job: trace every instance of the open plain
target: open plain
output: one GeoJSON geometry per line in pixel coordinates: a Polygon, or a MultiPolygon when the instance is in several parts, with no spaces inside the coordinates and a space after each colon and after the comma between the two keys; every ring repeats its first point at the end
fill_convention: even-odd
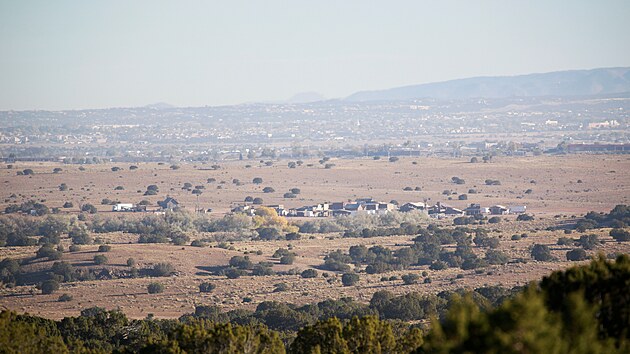
{"type": "MultiPolygon", "coordinates": [[[[626,155],[549,155],[524,157],[495,157],[488,163],[474,163],[462,158],[402,157],[397,161],[365,159],[306,160],[294,168],[289,168],[286,160],[262,161],[222,161],[213,166],[199,163],[166,164],[142,163],[131,169],[129,165],[114,164],[75,165],[48,163],[16,163],[0,170],[2,208],[33,199],[59,211],[59,215],[74,220],[83,204],[91,203],[99,210],[86,218],[138,218],[158,208],[157,202],[168,196],[175,198],[184,210],[213,209],[205,218],[221,218],[248,196],[263,198],[263,205],[280,204],[290,207],[371,197],[381,201],[444,203],[462,209],[472,202],[484,205],[525,205],[533,221],[517,221],[514,215],[501,216],[501,222],[482,226],[501,241],[497,249],[510,256],[510,263],[471,270],[456,268],[431,270],[425,265],[379,274],[367,274],[359,266],[360,281],[354,286],[343,286],[340,273],[321,270],[325,255],[338,249],[346,252],[353,245],[382,246],[396,249],[412,243],[413,235],[389,236],[365,238],[343,237],[343,232],[303,234],[301,239],[268,241],[248,239],[229,242],[229,247],[218,247],[220,242],[208,242],[204,248],[186,245],[137,243],[138,235],[118,232],[94,235],[110,246],[107,265],[94,265],[93,260],[99,245],[87,245],[75,252],[64,252],[61,259],[78,268],[126,269],[126,259],[135,258],[138,269],[162,262],[170,262],[176,274],[161,278],[120,278],[65,282],[55,294],[43,295],[32,285],[0,289],[0,307],[56,319],[79,313],[81,309],[94,306],[122,309],[130,318],[143,318],[150,314],[163,318],[175,318],[194,311],[196,305],[217,305],[226,310],[241,308],[254,309],[259,302],[271,300],[303,304],[348,296],[367,303],[376,290],[389,290],[396,294],[415,292],[434,294],[440,291],[489,285],[516,286],[538,279],[554,270],[575,264],[566,260],[566,253],[573,247],[557,245],[558,237],[577,237],[581,234],[566,235],[555,227],[572,223],[589,211],[608,212],[617,204],[630,204],[630,158],[626,155]],[[212,273],[211,269],[227,265],[231,257],[248,255],[253,262],[271,262],[276,275],[248,276],[232,279],[212,273]],[[135,204],[144,199],[149,201],[147,213],[117,213],[101,203],[103,199],[135,204]],[[556,260],[544,262],[532,260],[529,248],[534,244],[549,245],[556,260]],[[272,255],[278,248],[288,248],[297,255],[293,265],[282,265],[272,255]],[[400,275],[423,272],[432,282],[403,285],[400,275]],[[147,294],[147,285],[157,279],[166,286],[161,294],[147,294]],[[319,270],[320,277],[303,279],[298,272],[310,268],[319,270]],[[199,293],[199,283],[209,281],[217,286],[212,293],[199,293]],[[198,196],[183,188],[185,183],[204,187],[198,196]],[[158,195],[144,196],[148,185],[158,185],[158,195]],[[290,188],[300,188],[297,198],[283,198],[290,188]],[[56,301],[61,293],[71,294],[73,300],[66,302],[56,301]],[[286,291],[274,292],[274,286],[280,283],[289,285],[286,291]],[[17,175],[25,169],[33,169],[33,175],[17,175]],[[485,185],[487,179],[500,181],[500,185],[485,185]],[[452,176],[464,179],[463,184],[452,183],[452,176]],[[65,202],[73,202],[73,208],[61,208],[65,202]],[[271,187],[275,192],[263,193],[263,187],[271,187]],[[527,235],[515,241],[511,235],[527,235]],[[467,194],[467,200],[458,200],[461,194],[467,194]],[[263,180],[258,184],[251,182],[257,177],[263,180]],[[398,278],[384,280],[383,276],[398,278]],[[58,188],[65,183],[67,189],[58,188]]],[[[47,270],[54,261],[32,259],[39,246],[0,247],[0,259],[11,258],[30,260],[24,267],[30,271],[47,270]]],[[[609,229],[587,230],[587,234],[597,234],[601,243],[587,255],[630,253],[628,243],[617,243],[608,235],[609,229]]],[[[424,217],[422,227],[432,223],[453,228],[453,218],[437,220],[424,217]]],[[[212,238],[212,233],[195,232],[189,235],[191,240],[212,238]]],[[[304,223],[309,218],[288,218],[289,223],[304,223]]],[[[71,240],[62,237],[62,244],[67,250],[71,240]]],[[[473,252],[483,255],[482,248],[473,246],[473,252]]]]}

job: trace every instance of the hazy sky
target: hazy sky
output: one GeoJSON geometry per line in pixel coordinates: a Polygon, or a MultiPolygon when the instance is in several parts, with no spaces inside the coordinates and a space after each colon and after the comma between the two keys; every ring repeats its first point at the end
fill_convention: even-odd
{"type": "Polygon", "coordinates": [[[618,66],[630,66],[630,1],[506,1],[324,1],[227,0],[223,1],[56,1],[0,0],[0,109],[68,109],[139,106],[162,101],[181,106],[216,105],[287,99],[298,92],[315,91],[328,98],[343,97],[360,90],[377,89],[482,75],[510,75],[560,70],[618,66]]]}

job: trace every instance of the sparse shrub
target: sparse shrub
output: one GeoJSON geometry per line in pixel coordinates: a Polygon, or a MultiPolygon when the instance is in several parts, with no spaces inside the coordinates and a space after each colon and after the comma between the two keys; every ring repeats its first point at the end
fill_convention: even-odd
{"type": "Polygon", "coordinates": [[[316,270],[312,269],[306,269],[301,273],[301,277],[304,278],[315,278],[318,276],[318,272],[316,270]]]}
{"type": "Polygon", "coordinates": [[[202,293],[208,293],[213,291],[216,287],[216,285],[212,283],[206,282],[204,282],[199,285],[199,291],[202,293]]]}
{"type": "Polygon", "coordinates": [[[458,177],[452,177],[452,182],[456,184],[465,184],[465,180],[458,177]]]}
{"type": "Polygon", "coordinates": [[[615,228],[610,231],[609,235],[618,242],[621,242],[630,241],[630,231],[619,228],[615,228]]]}
{"type": "Polygon", "coordinates": [[[563,246],[567,246],[574,245],[575,241],[573,239],[566,237],[559,237],[557,241],[557,245],[563,246]]]}
{"type": "Polygon", "coordinates": [[[501,218],[497,216],[493,216],[495,217],[491,217],[488,221],[488,223],[494,224],[492,223],[497,223],[501,222],[501,218]]]}
{"type": "Polygon", "coordinates": [[[290,265],[294,263],[295,258],[295,254],[294,253],[290,253],[285,255],[280,258],[280,264],[290,265]]]}
{"type": "Polygon", "coordinates": [[[352,286],[356,284],[359,280],[359,275],[355,273],[344,273],[342,276],[342,282],[343,286],[352,286]]]}
{"type": "Polygon", "coordinates": [[[281,292],[289,290],[289,286],[285,283],[279,283],[274,285],[274,289],[273,292],[281,292]]]}
{"type": "Polygon", "coordinates": [[[164,263],[158,263],[154,265],[151,272],[153,276],[168,276],[172,275],[175,271],[175,270],[174,266],[170,263],[162,262],[164,263]]]}
{"type": "Polygon", "coordinates": [[[72,208],[74,206],[72,202],[66,202],[63,204],[63,208],[72,208]]]}
{"type": "Polygon", "coordinates": [[[240,269],[236,268],[228,268],[224,273],[228,279],[236,279],[246,274],[245,270],[240,269]]]}
{"type": "Polygon", "coordinates": [[[95,255],[93,259],[94,263],[98,265],[106,264],[108,261],[107,257],[103,255],[95,255]]]}
{"type": "Polygon", "coordinates": [[[191,242],[191,246],[196,247],[205,247],[207,246],[206,243],[200,240],[194,240],[191,242]]]}
{"type": "Polygon", "coordinates": [[[297,240],[301,239],[302,235],[296,232],[291,232],[293,233],[289,233],[285,236],[286,240],[297,240]]]}
{"type": "Polygon", "coordinates": [[[46,258],[49,260],[56,260],[61,258],[63,253],[59,251],[54,249],[52,245],[48,244],[46,244],[41,247],[36,253],[36,258],[46,258]]]}
{"type": "Polygon", "coordinates": [[[158,282],[152,282],[147,286],[147,290],[149,294],[163,293],[161,292],[163,292],[165,288],[164,285],[158,282]]]}
{"type": "Polygon", "coordinates": [[[271,227],[263,227],[265,228],[260,228],[256,230],[260,239],[263,240],[275,240],[280,239],[282,235],[278,229],[271,227]]]}
{"type": "Polygon", "coordinates": [[[81,250],[81,247],[79,245],[73,244],[69,246],[69,251],[72,252],[77,252],[81,250]]]}
{"type": "Polygon", "coordinates": [[[98,249],[98,252],[109,252],[111,250],[111,246],[109,245],[100,245],[98,249]]]}
{"type": "Polygon", "coordinates": [[[254,266],[252,262],[248,256],[234,256],[230,259],[229,264],[230,266],[235,268],[242,269],[250,269],[254,266]]]}
{"type": "Polygon", "coordinates": [[[534,217],[530,215],[526,214],[521,214],[517,216],[516,220],[519,221],[529,221],[534,220],[534,217]]]}
{"type": "Polygon", "coordinates": [[[51,294],[58,290],[60,287],[58,280],[51,279],[43,282],[40,287],[42,294],[51,294]]]}
{"type": "Polygon", "coordinates": [[[531,252],[531,256],[536,260],[539,261],[551,261],[553,258],[550,251],[549,247],[545,245],[539,244],[535,244],[532,248],[531,252]]]}
{"type": "Polygon", "coordinates": [[[572,261],[581,261],[587,259],[588,257],[585,250],[581,248],[576,248],[572,250],[567,252],[566,256],[567,260],[572,261]]]}
{"type": "Polygon", "coordinates": [[[58,298],[58,302],[68,302],[73,300],[73,297],[69,294],[65,293],[59,296],[61,297],[58,298]]]}
{"type": "Polygon", "coordinates": [[[275,275],[275,273],[272,268],[272,264],[268,262],[260,262],[252,267],[252,275],[257,276],[262,276],[275,275]]]}
{"type": "Polygon", "coordinates": [[[590,250],[594,249],[599,245],[601,244],[597,235],[595,234],[590,234],[588,235],[582,235],[578,241],[577,240],[577,244],[581,247],[586,250],[590,250]]]}
{"type": "Polygon", "coordinates": [[[275,189],[271,187],[267,186],[269,187],[264,187],[263,189],[263,193],[271,193],[275,192],[275,189]]]}
{"type": "Polygon", "coordinates": [[[126,265],[129,267],[134,267],[136,264],[136,262],[134,258],[128,258],[126,262],[126,265]]]}
{"type": "Polygon", "coordinates": [[[442,270],[448,268],[448,266],[445,262],[441,261],[438,260],[431,263],[431,264],[429,267],[430,270],[442,270]]]}
{"type": "Polygon", "coordinates": [[[409,285],[417,283],[420,277],[416,274],[410,273],[411,274],[406,274],[402,276],[401,277],[405,285],[409,285]]]}
{"type": "Polygon", "coordinates": [[[496,250],[490,250],[486,252],[486,256],[485,258],[488,263],[492,265],[502,265],[508,263],[509,259],[509,257],[504,253],[500,251],[496,250]]]}
{"type": "Polygon", "coordinates": [[[399,161],[399,158],[394,156],[393,156],[389,158],[389,162],[395,162],[399,161]]]}
{"type": "Polygon", "coordinates": [[[157,190],[146,190],[143,195],[146,196],[150,196],[159,194],[157,190]]]}
{"type": "Polygon", "coordinates": [[[190,239],[186,234],[180,233],[174,234],[176,235],[171,236],[171,240],[174,245],[180,245],[178,246],[184,245],[188,243],[190,239]]]}
{"type": "Polygon", "coordinates": [[[86,212],[92,214],[93,214],[97,213],[97,209],[94,205],[87,203],[88,204],[84,204],[81,208],[81,211],[86,212]]]}

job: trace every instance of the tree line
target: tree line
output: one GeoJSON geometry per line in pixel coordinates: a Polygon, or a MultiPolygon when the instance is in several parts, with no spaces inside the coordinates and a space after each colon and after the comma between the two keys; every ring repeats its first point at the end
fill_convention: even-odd
{"type": "Polygon", "coordinates": [[[266,314],[245,320],[234,311],[225,314],[213,308],[198,308],[195,314],[182,317],[178,320],[157,320],[149,316],[143,320],[129,320],[122,312],[93,308],[83,310],[79,317],[67,317],[58,321],[6,311],[0,312],[0,348],[7,352],[39,352],[43,353],[98,352],[183,353],[187,352],[242,353],[439,353],[466,352],[523,353],[622,353],[630,351],[630,293],[626,290],[630,279],[630,257],[623,255],[612,261],[601,256],[588,264],[554,272],[502,301],[486,304],[476,300],[474,291],[451,295],[440,320],[435,313],[430,326],[425,328],[389,320],[380,313],[389,297],[375,294],[368,308],[376,309],[372,313],[350,312],[343,314],[335,303],[310,305],[310,311],[321,311],[316,323],[290,321],[295,327],[287,328],[286,319],[276,313],[281,310],[277,303],[261,303],[255,313],[266,314]],[[276,323],[283,325],[277,330],[271,329],[276,323]],[[262,324],[258,318],[267,318],[262,324]]]}

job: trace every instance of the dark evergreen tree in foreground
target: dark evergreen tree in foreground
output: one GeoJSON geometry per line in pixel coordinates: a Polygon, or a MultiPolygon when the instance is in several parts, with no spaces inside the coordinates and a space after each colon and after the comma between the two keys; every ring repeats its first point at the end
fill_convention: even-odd
{"type": "Polygon", "coordinates": [[[136,352],[145,353],[465,353],[629,353],[630,347],[630,257],[623,255],[612,262],[601,256],[588,264],[555,272],[511,297],[508,289],[488,287],[471,292],[459,291],[450,294],[443,308],[426,296],[408,294],[399,298],[388,292],[377,292],[368,307],[348,300],[329,300],[304,307],[320,314],[320,321],[314,321],[294,305],[271,302],[261,303],[253,313],[242,310],[222,313],[218,307],[206,306],[197,308],[194,315],[184,316],[179,320],[128,320],[123,313],[96,308],[85,309],[79,316],[56,321],[4,311],[0,315],[0,353],[136,352]],[[419,309],[435,318],[426,333],[399,320],[382,320],[370,313],[378,314],[383,318],[399,310],[408,310],[414,297],[419,309]],[[270,330],[262,322],[281,331],[270,330]]]}

